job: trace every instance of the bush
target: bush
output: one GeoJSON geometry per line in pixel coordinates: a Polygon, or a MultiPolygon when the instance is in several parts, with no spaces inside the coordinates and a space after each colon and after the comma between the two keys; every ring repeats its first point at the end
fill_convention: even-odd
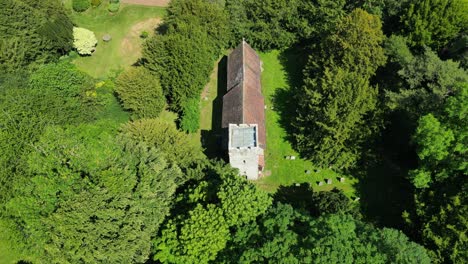
{"type": "Polygon", "coordinates": [[[125,109],[132,111],[132,116],[135,118],[151,118],[158,117],[165,105],[165,98],[158,78],[153,75],[146,69],[142,67],[133,67],[121,74],[117,79],[115,89],[125,109]]]}
{"type": "Polygon", "coordinates": [[[149,34],[147,31],[143,31],[140,35],[140,37],[144,39],[148,38],[149,34]]]}
{"type": "Polygon", "coordinates": [[[95,7],[99,6],[102,2],[102,0],[91,0],[91,4],[94,8],[95,7]]]}
{"type": "Polygon", "coordinates": [[[75,11],[78,12],[82,12],[87,10],[90,6],[90,0],[73,0],[72,2],[72,6],[75,11]]]}
{"type": "Polygon", "coordinates": [[[84,55],[91,55],[94,51],[97,44],[97,40],[95,34],[91,31],[87,29],[83,28],[75,27],[73,29],[74,42],[74,46],[77,50],[79,54],[84,55]]]}
{"type": "Polygon", "coordinates": [[[183,111],[181,119],[180,124],[181,129],[187,132],[191,133],[195,133],[199,129],[200,117],[200,110],[199,99],[197,98],[191,98],[186,101],[186,102],[182,104],[183,108],[183,111]]]}
{"type": "Polygon", "coordinates": [[[108,10],[109,11],[113,13],[119,12],[118,11],[120,7],[120,3],[109,3],[108,10]]]}

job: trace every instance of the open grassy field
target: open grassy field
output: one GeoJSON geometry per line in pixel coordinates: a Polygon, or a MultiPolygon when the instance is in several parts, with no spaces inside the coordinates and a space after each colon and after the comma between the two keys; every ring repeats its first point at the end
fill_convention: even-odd
{"type": "MultiPolygon", "coordinates": [[[[165,12],[165,8],[157,7],[122,4],[119,12],[113,14],[107,11],[106,0],[98,7],[89,9],[82,13],[72,12],[72,18],[75,24],[93,31],[98,39],[98,44],[94,53],[90,56],[78,57],[74,62],[79,68],[94,77],[103,79],[113,74],[113,72],[123,69],[135,63],[141,55],[141,45],[143,41],[140,37],[141,32],[146,31],[152,34],[165,12]],[[102,37],[106,34],[110,34],[113,39],[109,42],[103,42],[102,37]]],[[[71,9],[70,0],[65,3],[71,9]]]]}

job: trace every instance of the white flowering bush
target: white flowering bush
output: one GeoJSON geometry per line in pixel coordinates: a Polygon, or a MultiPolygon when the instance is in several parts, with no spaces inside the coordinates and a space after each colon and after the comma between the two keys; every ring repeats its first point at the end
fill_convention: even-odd
{"type": "Polygon", "coordinates": [[[97,39],[94,33],[91,31],[87,29],[78,27],[74,27],[73,30],[74,42],[74,46],[77,50],[79,54],[84,55],[91,55],[94,51],[97,44],[97,39]]]}

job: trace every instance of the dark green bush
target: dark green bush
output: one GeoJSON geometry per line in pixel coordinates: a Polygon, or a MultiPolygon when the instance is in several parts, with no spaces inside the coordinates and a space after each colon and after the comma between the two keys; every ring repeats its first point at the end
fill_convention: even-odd
{"type": "Polygon", "coordinates": [[[82,12],[87,10],[90,6],[91,5],[90,0],[73,0],[72,2],[72,6],[75,11],[78,12],[82,12]]]}
{"type": "Polygon", "coordinates": [[[195,133],[199,129],[200,123],[200,110],[199,99],[197,98],[191,98],[182,104],[183,108],[183,111],[181,119],[180,124],[181,129],[187,132],[191,133],[195,133]]]}

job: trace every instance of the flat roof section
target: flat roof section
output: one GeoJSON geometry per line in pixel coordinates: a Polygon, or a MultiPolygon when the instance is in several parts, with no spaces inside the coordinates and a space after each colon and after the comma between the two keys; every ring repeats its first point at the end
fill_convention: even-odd
{"type": "Polygon", "coordinates": [[[250,126],[248,127],[230,127],[230,132],[231,134],[229,138],[231,139],[230,146],[232,148],[239,148],[256,147],[257,145],[256,139],[257,137],[256,132],[257,134],[256,127],[257,126],[250,126]]]}

